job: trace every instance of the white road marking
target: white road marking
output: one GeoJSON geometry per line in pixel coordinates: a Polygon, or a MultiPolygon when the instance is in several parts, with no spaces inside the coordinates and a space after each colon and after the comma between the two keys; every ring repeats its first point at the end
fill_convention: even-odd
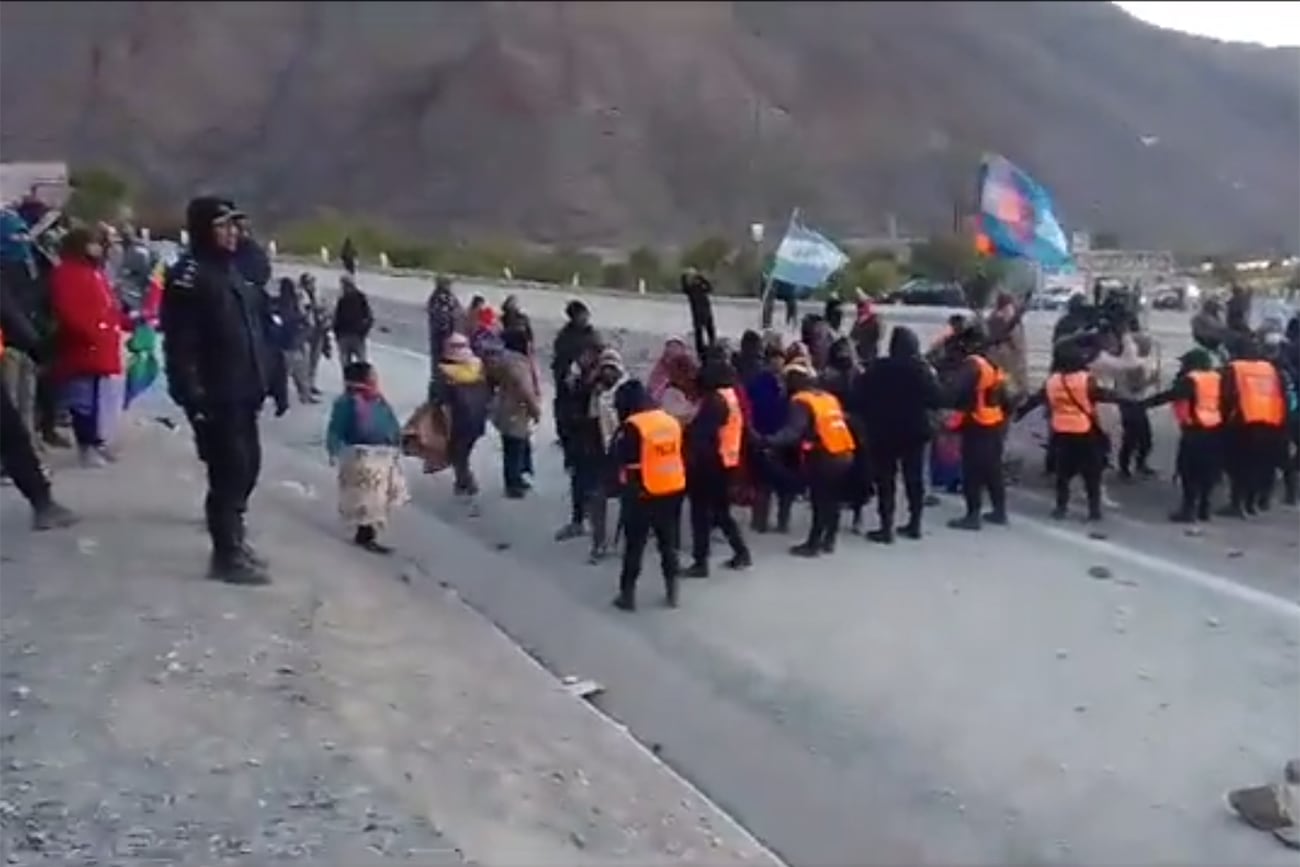
{"type": "MultiPolygon", "coordinates": [[[[1015,522],[1016,526],[1024,526],[1057,542],[1065,542],[1079,549],[1115,558],[1144,569],[1170,577],[1300,623],[1300,604],[1276,595],[1244,585],[1229,578],[1183,565],[1110,541],[1093,539],[1055,526],[1019,513],[1015,522]]],[[[429,357],[424,353],[389,344],[371,341],[371,345],[379,349],[409,358],[427,362],[429,357]]]]}

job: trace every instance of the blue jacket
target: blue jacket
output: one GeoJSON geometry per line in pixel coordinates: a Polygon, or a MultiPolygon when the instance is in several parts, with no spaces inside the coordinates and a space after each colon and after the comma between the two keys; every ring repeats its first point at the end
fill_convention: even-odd
{"type": "Polygon", "coordinates": [[[335,458],[345,447],[361,445],[384,446],[399,446],[401,438],[401,427],[391,407],[382,395],[349,390],[336,399],[332,407],[326,435],[326,446],[329,454],[335,458]]]}
{"type": "Polygon", "coordinates": [[[34,263],[34,251],[32,241],[28,235],[30,228],[26,222],[14,209],[4,208],[0,210],[0,261],[7,263],[25,263],[31,268],[34,263]]]}

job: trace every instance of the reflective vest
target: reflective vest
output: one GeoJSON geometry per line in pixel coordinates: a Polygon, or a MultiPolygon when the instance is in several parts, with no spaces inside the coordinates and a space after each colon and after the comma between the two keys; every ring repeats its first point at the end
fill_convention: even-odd
{"type": "Polygon", "coordinates": [[[682,452],[682,429],[680,423],[668,413],[660,409],[653,409],[632,415],[628,420],[639,432],[641,440],[639,463],[624,468],[639,470],[643,489],[651,497],[668,496],[682,492],[686,486],[686,475],[682,452]]]}
{"type": "Polygon", "coordinates": [[[719,432],[718,451],[723,469],[732,469],[740,466],[742,438],[744,427],[744,420],[739,401],[734,388],[726,387],[717,390],[726,405],[728,413],[726,421],[719,432]]]}
{"type": "Polygon", "coordinates": [[[1090,394],[1090,376],[1086,371],[1070,373],[1055,373],[1048,377],[1045,386],[1052,432],[1062,434],[1086,434],[1092,429],[1095,410],[1090,394]]]}
{"type": "Polygon", "coordinates": [[[1233,375],[1237,393],[1238,407],[1242,421],[1247,424],[1259,424],[1271,426],[1283,426],[1286,412],[1280,378],[1277,371],[1270,362],[1262,360],[1238,360],[1230,362],[1229,367],[1233,375]]]}
{"type": "Polygon", "coordinates": [[[990,404],[993,391],[1005,381],[1005,373],[980,355],[971,355],[971,359],[975,362],[979,372],[976,388],[975,408],[965,416],[969,422],[978,427],[994,427],[1002,424],[1005,420],[1005,414],[1001,407],[990,404]]]}
{"type": "Polygon", "coordinates": [[[1173,402],[1173,413],[1181,428],[1217,429],[1223,423],[1220,405],[1221,397],[1221,376],[1219,372],[1198,370],[1187,373],[1188,379],[1192,382],[1194,389],[1194,400],[1181,400],[1173,402]]]}
{"type": "MultiPolygon", "coordinates": [[[[846,421],[839,401],[834,395],[821,391],[804,391],[794,395],[793,400],[807,407],[812,416],[814,428],[818,442],[826,454],[833,456],[851,454],[855,449],[854,439],[846,421]]],[[[804,443],[804,451],[811,451],[812,443],[804,443]]]]}

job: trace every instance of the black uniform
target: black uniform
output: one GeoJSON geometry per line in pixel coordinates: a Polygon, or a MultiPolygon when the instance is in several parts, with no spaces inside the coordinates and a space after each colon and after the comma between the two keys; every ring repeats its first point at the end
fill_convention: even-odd
{"type": "MultiPolygon", "coordinates": [[[[207,196],[192,201],[186,213],[191,247],[167,276],[161,308],[165,363],[171,397],[185,412],[193,428],[199,457],[207,465],[208,485],[205,513],[213,551],[213,577],[240,583],[265,583],[260,563],[245,542],[244,516],[260,470],[261,454],[257,416],[271,389],[272,351],[266,342],[269,300],[263,291],[247,283],[237,268],[234,254],[214,245],[214,225],[239,214],[229,202],[207,196]]],[[[285,394],[276,394],[278,412],[288,407],[285,394]]]]}
{"type": "Polygon", "coordinates": [[[812,519],[807,541],[791,549],[795,555],[812,557],[834,551],[840,522],[841,502],[845,481],[853,462],[853,453],[830,455],[823,447],[817,432],[813,414],[805,404],[791,399],[786,426],[779,432],[763,439],[766,445],[778,448],[794,446],[810,446],[805,452],[803,469],[807,480],[812,519]]]}
{"type": "Polygon", "coordinates": [[[726,566],[736,569],[748,567],[753,560],[739,527],[731,511],[730,497],[736,470],[724,468],[719,451],[721,432],[729,420],[730,409],[716,387],[705,393],[697,413],[686,428],[687,494],[690,504],[693,564],[687,577],[704,577],[708,575],[712,532],[715,527],[721,530],[732,549],[733,556],[726,566]]]}
{"type": "MultiPolygon", "coordinates": [[[[0,387],[0,465],[39,516],[53,506],[50,484],[34,448],[29,431],[7,389],[0,387]]],[[[0,327],[5,345],[13,351],[21,351],[39,363],[43,357],[42,342],[27,316],[10,294],[8,287],[0,288],[0,327]]]]}
{"type": "Polygon", "coordinates": [[[666,604],[676,608],[678,597],[679,560],[678,555],[682,496],[678,494],[663,496],[650,496],[645,492],[637,466],[641,464],[642,446],[640,430],[627,420],[637,413],[652,408],[653,404],[640,380],[628,380],[616,391],[614,401],[619,418],[623,420],[611,446],[611,452],[616,456],[622,472],[621,485],[620,516],[624,533],[624,550],[616,606],[628,610],[635,609],[635,589],[640,576],[645,548],[652,533],[656,541],[666,593],[666,604]]]}
{"type": "MultiPolygon", "coordinates": [[[[960,432],[963,490],[967,513],[963,518],[948,522],[950,526],[960,529],[979,529],[982,520],[1004,525],[1007,521],[1005,480],[1003,470],[1003,455],[1006,424],[980,425],[970,415],[976,406],[980,372],[973,357],[968,357],[955,372],[946,401],[953,408],[965,414],[960,432]],[[987,514],[981,515],[983,496],[987,492],[991,509],[987,514]]],[[[1003,387],[997,386],[985,397],[986,405],[1005,410],[1007,398],[1003,387]]]]}
{"type": "MultiPolygon", "coordinates": [[[[1210,520],[1210,500],[1221,471],[1221,421],[1217,420],[1212,427],[1203,426],[1189,408],[1188,416],[1181,426],[1181,433],[1176,456],[1176,471],[1181,489],[1181,501],[1179,509],[1170,515],[1172,521],[1188,524],[1194,520],[1206,521],[1210,520]]],[[[1194,365],[1185,363],[1170,388],[1146,399],[1142,404],[1144,410],[1177,401],[1182,402],[1190,408],[1197,403],[1197,387],[1189,374],[1201,372],[1217,377],[1222,375],[1209,369],[1209,355],[1194,365]]]]}

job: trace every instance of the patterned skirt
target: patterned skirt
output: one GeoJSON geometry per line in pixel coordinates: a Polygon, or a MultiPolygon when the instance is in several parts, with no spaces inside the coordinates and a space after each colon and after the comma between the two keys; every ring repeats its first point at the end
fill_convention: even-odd
{"type": "Polygon", "coordinates": [[[370,526],[381,529],[385,526],[393,510],[409,501],[409,494],[400,462],[401,453],[398,447],[360,445],[347,447],[341,454],[338,466],[339,498],[339,515],[353,529],[360,526],[370,526]]]}

